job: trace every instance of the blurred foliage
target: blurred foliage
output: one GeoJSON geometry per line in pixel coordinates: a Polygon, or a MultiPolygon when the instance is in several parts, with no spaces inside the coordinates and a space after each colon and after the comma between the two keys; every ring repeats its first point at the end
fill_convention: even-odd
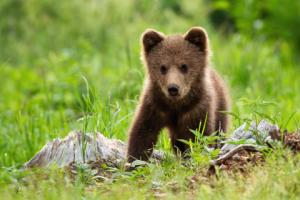
{"type": "MultiPolygon", "coordinates": [[[[35,58],[47,55],[51,51],[64,51],[68,53],[76,53],[76,49],[81,48],[87,49],[91,46],[98,49],[101,52],[106,52],[108,44],[102,41],[114,39],[118,39],[118,34],[122,34],[122,37],[127,37],[131,33],[125,22],[135,22],[136,24],[142,20],[157,24],[161,27],[169,22],[172,17],[180,23],[183,19],[187,19],[193,22],[204,24],[208,15],[217,29],[227,32],[238,32],[251,38],[266,40],[271,39],[279,41],[287,42],[294,47],[300,50],[300,1],[289,0],[284,2],[280,0],[244,0],[240,1],[228,0],[215,0],[197,1],[192,4],[188,1],[170,0],[166,1],[130,0],[123,2],[104,0],[75,0],[71,3],[68,1],[61,1],[58,3],[52,0],[1,0],[0,5],[0,60],[11,63],[24,62],[24,58],[32,62],[31,58],[35,58]],[[109,17],[111,9],[118,14],[109,17]],[[154,16],[157,10],[161,11],[159,16],[154,16]],[[110,26],[110,24],[119,24],[119,26],[110,26]],[[105,6],[106,9],[97,9],[105,6]]],[[[120,44],[125,46],[129,44],[120,44]]]]}
{"type": "MultiPolygon", "coordinates": [[[[192,15],[199,6],[193,7],[187,2],[181,2],[177,0],[166,1],[130,0],[122,2],[114,0],[84,0],[64,1],[57,2],[52,0],[1,0],[0,5],[0,61],[12,63],[18,63],[35,60],[40,57],[47,55],[50,51],[63,51],[69,54],[78,53],[78,49],[83,48],[87,51],[96,48],[98,52],[106,54],[111,48],[108,47],[109,43],[103,41],[110,41],[114,40],[114,45],[119,45],[121,49],[126,48],[129,44],[129,37],[132,27],[136,27],[143,22],[151,22],[161,27],[169,22],[171,18],[177,18],[183,15],[190,18],[191,21],[203,21],[205,13],[198,15],[192,15]],[[124,36],[128,43],[122,44],[124,36]],[[160,10],[160,14],[156,15],[156,10],[160,10]]],[[[194,5],[201,5],[201,1],[194,5]]]]}
{"type": "Polygon", "coordinates": [[[243,0],[239,1],[229,0],[212,0],[211,3],[212,9],[210,15],[212,21],[217,27],[226,31],[237,31],[251,38],[272,39],[282,41],[287,41],[292,46],[300,50],[300,28],[300,1],[296,0],[289,0],[285,1],[279,0],[266,0],[262,1],[258,0],[243,0]]]}

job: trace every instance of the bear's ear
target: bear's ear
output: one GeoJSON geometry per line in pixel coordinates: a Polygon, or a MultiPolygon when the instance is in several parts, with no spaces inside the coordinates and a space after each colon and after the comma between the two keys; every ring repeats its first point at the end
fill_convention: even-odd
{"type": "Polygon", "coordinates": [[[184,35],[184,39],[195,45],[199,48],[200,51],[205,52],[208,50],[208,39],[207,35],[206,30],[200,27],[193,27],[184,35]]]}
{"type": "Polygon", "coordinates": [[[143,46],[145,53],[149,53],[151,49],[159,43],[164,40],[164,35],[152,29],[147,29],[142,35],[141,39],[142,41],[143,46]]]}

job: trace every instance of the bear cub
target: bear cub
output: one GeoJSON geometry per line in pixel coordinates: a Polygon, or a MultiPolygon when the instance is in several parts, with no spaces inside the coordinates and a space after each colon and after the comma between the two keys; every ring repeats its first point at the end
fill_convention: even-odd
{"type": "Polygon", "coordinates": [[[174,35],[166,36],[161,33],[151,29],[147,29],[143,34],[141,39],[142,43],[142,59],[146,66],[147,76],[145,84],[133,122],[129,132],[130,133],[127,154],[128,163],[137,159],[142,160],[147,160],[151,155],[159,134],[163,128],[167,128],[169,132],[171,142],[175,152],[185,153],[188,149],[188,145],[179,141],[179,139],[190,140],[196,139],[190,130],[199,128],[199,124],[205,124],[204,134],[209,135],[215,132],[227,131],[229,118],[224,112],[229,110],[229,102],[228,93],[224,83],[215,70],[211,67],[209,62],[210,54],[208,37],[206,31],[200,27],[193,27],[188,32],[183,35],[174,35]]]}

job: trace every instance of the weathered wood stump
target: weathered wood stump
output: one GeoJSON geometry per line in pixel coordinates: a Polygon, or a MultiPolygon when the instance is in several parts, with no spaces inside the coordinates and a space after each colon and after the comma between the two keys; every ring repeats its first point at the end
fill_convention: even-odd
{"type": "MultiPolygon", "coordinates": [[[[76,163],[88,163],[101,161],[101,162],[109,164],[111,166],[119,166],[126,161],[126,151],[127,145],[123,142],[119,140],[115,139],[111,139],[107,138],[99,132],[95,133],[88,133],[84,134],[78,131],[71,132],[63,139],[58,138],[48,143],[31,159],[24,165],[25,168],[40,167],[47,167],[51,165],[56,165],[60,167],[65,167],[71,164],[76,163]]],[[[156,159],[161,160],[163,157],[163,153],[155,150],[152,156],[156,159]]]]}

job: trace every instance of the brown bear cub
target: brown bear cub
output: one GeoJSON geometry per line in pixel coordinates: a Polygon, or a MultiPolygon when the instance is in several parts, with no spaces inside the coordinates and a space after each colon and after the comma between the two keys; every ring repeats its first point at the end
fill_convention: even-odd
{"type": "Polygon", "coordinates": [[[205,124],[204,134],[209,135],[215,132],[222,131],[226,132],[228,125],[228,116],[222,111],[228,111],[229,101],[227,94],[227,90],[223,82],[219,76],[210,66],[209,61],[210,53],[207,33],[203,28],[197,27],[193,27],[184,35],[176,35],[166,36],[154,30],[146,30],[142,36],[142,57],[147,69],[147,77],[145,86],[140,99],[140,103],[130,130],[130,134],[128,150],[127,154],[128,162],[134,161],[135,159],[146,160],[152,155],[153,148],[157,141],[158,135],[164,126],[168,129],[172,145],[175,151],[183,153],[188,150],[188,146],[177,139],[193,140],[194,136],[190,130],[199,128],[199,124],[205,124]]]}

